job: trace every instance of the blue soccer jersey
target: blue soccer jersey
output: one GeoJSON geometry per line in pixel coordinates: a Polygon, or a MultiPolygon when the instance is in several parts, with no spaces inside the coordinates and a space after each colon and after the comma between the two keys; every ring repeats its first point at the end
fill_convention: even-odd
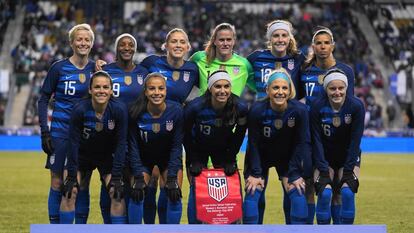
{"type": "Polygon", "coordinates": [[[150,55],[142,61],[141,65],[147,68],[150,73],[154,72],[158,72],[167,77],[167,99],[172,100],[178,102],[182,104],[186,99],[194,86],[198,87],[199,83],[199,75],[198,68],[196,64],[190,61],[185,61],[184,65],[179,68],[175,68],[169,65],[167,61],[167,57],[165,56],[150,55]]]}
{"type": "Polygon", "coordinates": [[[125,161],[125,154],[127,146],[128,120],[127,108],[125,104],[118,100],[110,99],[109,102],[101,119],[97,118],[95,110],[93,109],[91,99],[84,99],[78,104],[73,109],[70,120],[70,132],[71,152],[68,156],[68,171],[72,174],[76,175],[79,154],[98,160],[103,156],[108,154],[113,156],[113,161],[112,176],[121,176],[125,161]]]}
{"type": "Polygon", "coordinates": [[[183,113],[181,105],[175,102],[166,100],[166,108],[161,117],[157,118],[153,118],[147,111],[140,115],[137,120],[129,118],[129,152],[132,174],[137,175],[144,171],[143,164],[147,161],[153,162],[154,161],[158,162],[165,161],[168,163],[168,176],[176,176],[178,170],[182,168],[182,152],[183,130],[183,113]]]}
{"type": "MultiPolygon", "coordinates": [[[[204,95],[193,100],[186,105],[184,110],[185,146],[188,155],[201,154],[205,154],[213,156],[217,154],[225,154],[227,158],[221,158],[227,162],[234,161],[243,141],[247,127],[247,120],[248,108],[246,103],[233,94],[237,113],[234,119],[229,119],[224,122],[225,117],[214,110],[210,103],[206,103],[206,97],[204,95]]],[[[186,158],[190,161],[197,158],[186,158]]]]}
{"type": "Polygon", "coordinates": [[[94,70],[95,64],[93,61],[89,61],[87,65],[83,69],[79,69],[70,62],[68,58],[56,62],[51,66],[41,89],[41,96],[39,100],[38,106],[40,126],[42,132],[48,131],[47,118],[48,101],[54,93],[55,100],[53,108],[51,127],[51,137],[68,138],[70,114],[75,103],[76,103],[88,93],[88,87],[91,74],[94,70]]]}
{"type": "Polygon", "coordinates": [[[311,127],[313,141],[312,150],[316,168],[321,171],[328,171],[328,166],[335,168],[343,167],[347,171],[352,171],[354,167],[359,161],[361,152],[360,147],[361,140],[363,133],[365,112],[363,103],[358,98],[351,96],[347,96],[343,105],[339,111],[335,112],[331,107],[327,95],[317,99],[312,103],[310,115],[311,127]]]}
{"type": "Polygon", "coordinates": [[[310,106],[312,101],[317,98],[325,94],[323,87],[323,78],[327,71],[331,69],[336,68],[342,70],[348,78],[348,82],[347,95],[352,96],[354,95],[354,80],[355,78],[353,69],[349,66],[341,62],[337,61],[335,65],[328,69],[322,69],[314,65],[311,66],[302,71],[300,79],[299,87],[297,89],[297,95],[299,99],[305,97],[307,106],[310,106]]]}
{"type": "Polygon", "coordinates": [[[121,68],[115,62],[104,66],[103,70],[107,72],[111,75],[113,83],[113,96],[119,99],[127,105],[137,99],[143,88],[143,83],[144,79],[148,73],[147,69],[141,65],[137,65],[131,72],[126,72],[121,68]]]}
{"type": "Polygon", "coordinates": [[[302,160],[311,160],[309,147],[310,143],[310,137],[308,111],[305,105],[296,100],[289,100],[287,109],[283,112],[276,112],[270,106],[270,101],[267,99],[254,103],[251,109],[248,118],[248,143],[249,149],[246,158],[251,175],[262,176],[262,169],[266,169],[272,166],[283,166],[287,174],[279,174],[279,176],[287,176],[291,182],[304,175],[303,174],[302,160]]]}
{"type": "Polygon", "coordinates": [[[259,99],[266,97],[266,84],[270,74],[274,69],[282,67],[288,71],[291,76],[293,82],[296,88],[299,82],[300,70],[302,65],[306,57],[301,53],[294,56],[288,55],[281,57],[275,57],[268,48],[267,50],[258,50],[249,55],[247,58],[253,67],[254,73],[254,78],[256,86],[257,92],[256,98],[259,99]]]}

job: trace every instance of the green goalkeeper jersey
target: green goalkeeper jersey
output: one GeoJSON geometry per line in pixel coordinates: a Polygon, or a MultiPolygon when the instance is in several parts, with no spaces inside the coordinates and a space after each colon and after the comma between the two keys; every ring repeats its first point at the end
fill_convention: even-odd
{"type": "Polygon", "coordinates": [[[232,89],[232,93],[236,94],[237,96],[241,95],[246,85],[247,85],[250,90],[256,91],[254,80],[254,73],[253,69],[251,65],[246,58],[240,56],[234,53],[230,59],[226,61],[221,61],[217,59],[217,58],[213,60],[211,64],[207,64],[207,59],[205,51],[198,51],[191,56],[190,60],[196,63],[198,67],[199,71],[199,81],[200,95],[204,94],[208,87],[207,82],[209,75],[213,72],[220,69],[228,72],[231,78],[232,89]]]}

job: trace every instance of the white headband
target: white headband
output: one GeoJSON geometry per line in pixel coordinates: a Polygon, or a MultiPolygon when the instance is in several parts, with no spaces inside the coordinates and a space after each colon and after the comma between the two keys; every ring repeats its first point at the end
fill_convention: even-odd
{"type": "Polygon", "coordinates": [[[288,32],[290,37],[292,35],[291,33],[290,26],[286,23],[282,21],[272,24],[268,29],[267,32],[267,38],[270,40],[274,31],[277,30],[284,30],[288,32]]]}
{"type": "Polygon", "coordinates": [[[116,38],[115,43],[115,52],[117,55],[117,47],[120,40],[121,39],[124,37],[128,37],[132,39],[134,43],[134,52],[138,51],[137,50],[137,44],[136,40],[132,35],[128,33],[125,33],[120,35],[116,38]]]}
{"type": "Polygon", "coordinates": [[[323,82],[323,86],[325,90],[326,90],[329,83],[334,80],[340,80],[344,82],[347,88],[348,84],[347,76],[342,73],[338,72],[333,72],[331,73],[330,73],[326,76],[325,77],[323,82]]]}
{"type": "Polygon", "coordinates": [[[319,33],[324,32],[330,35],[332,44],[335,44],[334,39],[332,32],[328,29],[319,29],[321,30],[317,30],[314,34],[312,38],[312,44],[316,43],[315,42],[315,38],[319,33]]]}
{"type": "Polygon", "coordinates": [[[226,80],[231,83],[231,79],[228,73],[223,71],[222,72],[218,72],[214,73],[209,77],[208,82],[208,89],[210,89],[214,84],[216,82],[220,80],[226,80]]]}

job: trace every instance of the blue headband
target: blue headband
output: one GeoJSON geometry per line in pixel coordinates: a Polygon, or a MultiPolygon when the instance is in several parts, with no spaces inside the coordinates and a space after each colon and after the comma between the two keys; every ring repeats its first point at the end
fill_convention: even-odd
{"type": "Polygon", "coordinates": [[[284,80],[289,84],[290,84],[290,80],[287,74],[286,74],[282,72],[275,72],[271,75],[270,76],[267,82],[268,87],[274,80],[275,80],[280,78],[284,80]]]}

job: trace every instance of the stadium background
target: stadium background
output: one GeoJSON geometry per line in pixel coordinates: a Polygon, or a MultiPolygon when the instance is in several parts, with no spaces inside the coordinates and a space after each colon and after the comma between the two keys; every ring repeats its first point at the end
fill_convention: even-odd
{"type": "MultiPolygon", "coordinates": [[[[411,219],[414,214],[413,206],[412,169],[414,164],[412,144],[414,121],[412,114],[413,105],[414,49],[414,1],[407,0],[345,1],[322,0],[306,1],[189,1],[107,1],[42,1],[0,0],[0,135],[0,180],[3,185],[0,195],[0,232],[27,232],[29,223],[47,223],[46,206],[49,173],[43,168],[44,156],[40,151],[40,142],[38,135],[37,101],[40,88],[50,64],[59,59],[70,55],[71,51],[67,41],[67,31],[75,24],[85,22],[91,24],[97,36],[92,53],[94,59],[100,58],[110,62],[114,60],[114,39],[121,33],[128,32],[134,35],[138,43],[138,52],[135,57],[138,62],[151,53],[162,54],[160,48],[168,31],[174,27],[180,27],[188,32],[192,46],[190,53],[203,49],[213,27],[222,21],[236,25],[238,39],[235,50],[244,57],[256,49],[265,47],[265,24],[275,19],[289,19],[295,27],[295,36],[302,51],[307,53],[311,39],[312,28],[318,25],[328,26],[332,29],[336,42],[335,57],[352,66],[355,72],[356,84],[355,92],[366,104],[366,116],[363,167],[361,177],[361,191],[357,196],[357,224],[387,224],[389,232],[414,232],[414,225],[411,219]],[[20,150],[24,149],[35,150],[35,152],[15,152],[4,150],[20,150]],[[371,153],[380,151],[386,146],[388,154],[371,153]],[[35,147],[24,148],[27,144],[35,147]],[[403,152],[408,154],[394,154],[403,152]]],[[[265,223],[282,223],[280,188],[273,180],[265,219],[265,223]]],[[[90,223],[100,223],[97,200],[98,188],[94,188],[90,223]]],[[[187,220],[183,212],[183,224],[187,220]]]]}

